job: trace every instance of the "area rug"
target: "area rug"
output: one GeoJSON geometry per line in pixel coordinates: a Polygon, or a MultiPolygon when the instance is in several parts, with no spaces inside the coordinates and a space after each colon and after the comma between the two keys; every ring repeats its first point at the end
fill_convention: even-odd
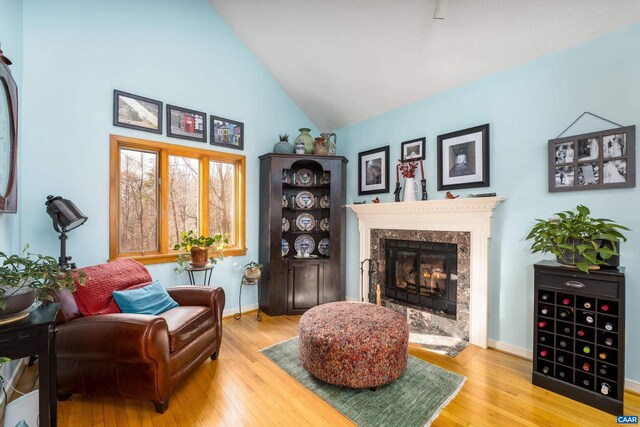
{"type": "Polygon", "coordinates": [[[259,351],[304,386],[359,426],[363,427],[374,426],[405,426],[409,427],[428,426],[435,420],[441,411],[457,394],[464,384],[466,378],[424,361],[410,355],[406,371],[399,379],[374,391],[367,389],[350,389],[337,387],[316,379],[304,369],[299,357],[299,338],[290,339],[259,351]]]}

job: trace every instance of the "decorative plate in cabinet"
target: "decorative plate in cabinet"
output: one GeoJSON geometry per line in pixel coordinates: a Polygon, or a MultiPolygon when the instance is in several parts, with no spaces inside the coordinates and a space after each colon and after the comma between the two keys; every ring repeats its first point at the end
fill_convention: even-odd
{"type": "Polygon", "coordinates": [[[318,244],[318,251],[321,255],[325,256],[329,256],[329,238],[323,238],[318,244]]]}
{"type": "Polygon", "coordinates": [[[310,235],[305,234],[298,236],[295,240],[294,244],[294,248],[296,252],[304,256],[306,254],[310,254],[314,251],[315,247],[315,241],[310,235]]]}
{"type": "Polygon", "coordinates": [[[296,204],[299,208],[306,209],[310,209],[314,207],[315,201],[315,197],[311,192],[307,191],[303,191],[298,193],[295,198],[296,204]]]}
{"type": "Polygon", "coordinates": [[[314,229],[315,225],[315,218],[309,213],[301,213],[296,219],[296,225],[299,230],[304,231],[310,231],[314,229]]]}

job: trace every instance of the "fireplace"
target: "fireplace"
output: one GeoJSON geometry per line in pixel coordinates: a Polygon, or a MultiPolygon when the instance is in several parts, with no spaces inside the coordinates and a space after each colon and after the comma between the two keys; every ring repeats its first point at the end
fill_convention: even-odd
{"type": "Polygon", "coordinates": [[[389,239],[385,239],[385,261],[384,294],[386,298],[411,305],[445,313],[455,318],[457,311],[457,259],[458,245],[451,243],[389,239]]]}

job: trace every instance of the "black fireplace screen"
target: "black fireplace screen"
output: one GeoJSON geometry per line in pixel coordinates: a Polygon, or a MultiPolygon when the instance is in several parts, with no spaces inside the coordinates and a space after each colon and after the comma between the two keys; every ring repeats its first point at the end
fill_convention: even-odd
{"type": "Polygon", "coordinates": [[[411,304],[455,315],[457,302],[457,244],[411,241],[386,239],[386,268],[384,292],[385,297],[411,304]]]}

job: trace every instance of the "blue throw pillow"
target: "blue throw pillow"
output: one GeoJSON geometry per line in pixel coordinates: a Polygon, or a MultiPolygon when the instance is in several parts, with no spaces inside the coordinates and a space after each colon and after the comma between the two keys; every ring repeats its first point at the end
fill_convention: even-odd
{"type": "Polygon", "coordinates": [[[114,291],[112,294],[118,306],[123,313],[147,314],[157,315],[179,305],[176,301],[172,299],[160,281],[155,281],[144,287],[132,290],[118,291],[114,291]]]}

